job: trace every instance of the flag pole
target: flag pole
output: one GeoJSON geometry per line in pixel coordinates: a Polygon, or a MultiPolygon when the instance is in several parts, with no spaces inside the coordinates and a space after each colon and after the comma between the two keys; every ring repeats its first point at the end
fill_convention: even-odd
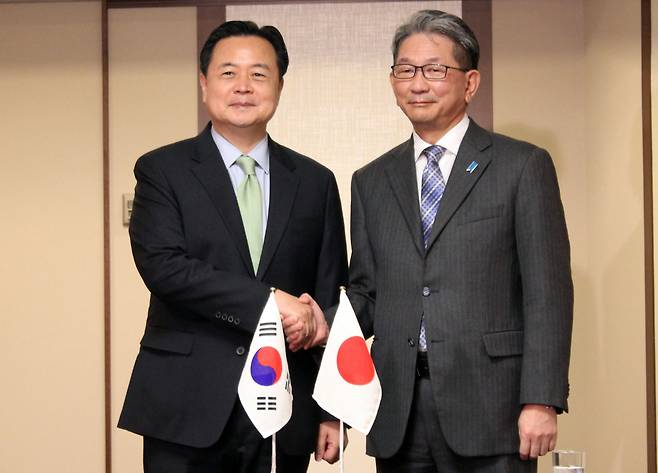
{"type": "Polygon", "coordinates": [[[343,459],[344,441],[344,424],[342,420],[340,420],[339,445],[339,471],[340,473],[344,473],[343,459]]]}
{"type": "Polygon", "coordinates": [[[271,463],[271,473],[276,473],[276,434],[275,432],[272,436],[272,453],[271,458],[272,456],[271,463]]]}

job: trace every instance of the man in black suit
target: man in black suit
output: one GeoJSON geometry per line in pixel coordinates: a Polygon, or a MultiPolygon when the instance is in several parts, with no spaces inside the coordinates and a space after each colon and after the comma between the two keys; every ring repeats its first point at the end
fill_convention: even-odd
{"type": "Polygon", "coordinates": [[[130,234],[135,263],[151,295],[146,326],[118,426],[144,436],[144,468],[146,472],[269,472],[272,442],[262,439],[245,413],[237,397],[237,388],[249,345],[262,310],[273,286],[290,350],[287,354],[294,395],[292,419],[277,436],[277,465],[280,472],[305,472],[311,451],[316,448],[316,457],[335,462],[337,455],[338,423],[325,418],[311,397],[317,366],[307,349],[326,340],[327,330],[320,308],[337,303],[339,286],[347,280],[346,252],[341,207],[334,174],[316,162],[274,142],[266,133],[266,126],[276,110],[288,62],[285,44],[277,28],[232,20],[218,27],[209,37],[200,56],[200,85],[211,122],[197,137],[162,147],[141,157],[135,166],[136,186],[130,234]]]}
{"type": "Polygon", "coordinates": [[[374,335],[372,354],[381,382],[383,394],[378,416],[368,437],[368,453],[376,457],[378,472],[509,473],[536,471],[536,458],[555,447],[557,428],[556,413],[567,409],[568,379],[573,300],[568,237],[555,169],[547,152],[536,146],[486,131],[469,118],[465,110],[477,91],[480,78],[478,70],[479,46],[470,28],[457,16],[427,9],[417,13],[395,33],[390,81],[398,104],[413,125],[413,137],[354,173],[352,184],[352,251],[349,294],[366,336],[374,335]]]}

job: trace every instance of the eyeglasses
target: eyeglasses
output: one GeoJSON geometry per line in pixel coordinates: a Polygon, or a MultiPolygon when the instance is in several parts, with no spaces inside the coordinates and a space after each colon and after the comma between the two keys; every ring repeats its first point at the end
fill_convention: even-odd
{"type": "Polygon", "coordinates": [[[449,69],[453,69],[468,73],[468,69],[466,69],[440,64],[428,64],[419,66],[408,64],[397,64],[392,66],[391,65],[392,74],[396,79],[405,80],[409,80],[414,78],[418,69],[421,69],[425,79],[430,80],[443,80],[446,76],[449,69]]]}

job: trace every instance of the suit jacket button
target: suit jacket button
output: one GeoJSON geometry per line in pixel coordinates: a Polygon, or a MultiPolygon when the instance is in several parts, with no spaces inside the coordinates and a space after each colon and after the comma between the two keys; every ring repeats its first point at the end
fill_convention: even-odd
{"type": "Polygon", "coordinates": [[[221,320],[225,321],[227,320],[227,316],[226,314],[222,314],[221,316],[221,320]]]}
{"type": "Polygon", "coordinates": [[[238,348],[237,346],[236,353],[239,357],[240,356],[244,355],[245,351],[245,348],[243,346],[239,346],[238,348]]]}
{"type": "Polygon", "coordinates": [[[422,295],[425,297],[429,296],[431,292],[429,287],[425,286],[422,290],[422,295]]]}
{"type": "Polygon", "coordinates": [[[233,323],[234,319],[233,316],[229,316],[228,318],[228,322],[231,323],[233,323]]]}
{"type": "Polygon", "coordinates": [[[408,341],[408,343],[410,347],[414,347],[415,345],[415,341],[411,338],[409,338],[408,341]]]}
{"type": "Polygon", "coordinates": [[[237,325],[241,324],[240,323],[240,321],[239,317],[235,317],[234,319],[234,323],[237,325]]]}
{"type": "Polygon", "coordinates": [[[217,312],[215,315],[215,317],[219,319],[220,317],[221,319],[221,312],[217,312]]]}

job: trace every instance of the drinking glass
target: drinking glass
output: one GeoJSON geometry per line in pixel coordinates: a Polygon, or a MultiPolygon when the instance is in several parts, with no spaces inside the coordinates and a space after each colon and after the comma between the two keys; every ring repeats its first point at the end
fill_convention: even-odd
{"type": "Polygon", "coordinates": [[[553,463],[553,473],[585,473],[585,452],[569,450],[557,450],[552,453],[553,463]]]}

